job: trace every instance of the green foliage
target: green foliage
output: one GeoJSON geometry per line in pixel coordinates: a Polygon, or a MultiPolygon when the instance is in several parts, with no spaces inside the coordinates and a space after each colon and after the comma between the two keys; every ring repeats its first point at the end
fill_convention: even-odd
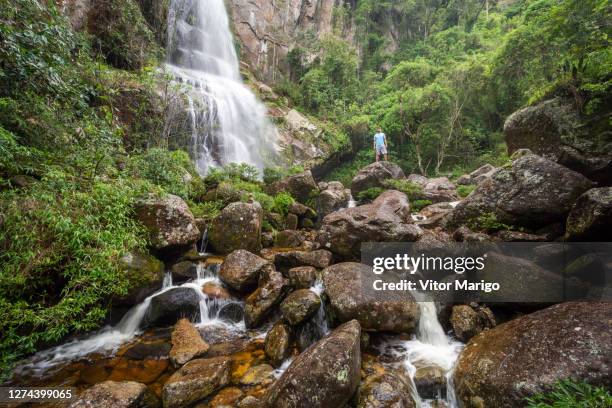
{"type": "Polygon", "coordinates": [[[263,175],[263,180],[265,184],[270,184],[283,178],[293,175],[298,174],[304,171],[304,167],[300,165],[293,165],[287,168],[276,166],[272,167],[268,167],[264,168],[263,175]]]}
{"type": "Polygon", "coordinates": [[[270,212],[275,212],[285,216],[288,214],[289,207],[295,202],[294,198],[290,194],[286,192],[282,192],[278,194],[273,198],[273,205],[270,212]]]}
{"type": "Polygon", "coordinates": [[[357,198],[358,202],[364,202],[371,201],[375,199],[385,191],[385,189],[381,187],[372,187],[358,193],[357,198]]]}
{"type": "Polygon", "coordinates": [[[416,212],[417,212],[426,207],[432,204],[432,201],[428,200],[415,200],[411,202],[411,209],[416,212]]]}
{"type": "Polygon", "coordinates": [[[179,150],[173,151],[157,148],[153,148],[132,156],[129,160],[128,169],[133,177],[144,179],[160,187],[168,193],[174,194],[186,199],[192,198],[195,192],[200,192],[198,186],[199,176],[187,153],[179,150]]]}
{"type": "Polygon", "coordinates": [[[460,197],[464,198],[468,196],[471,192],[475,190],[477,186],[475,185],[461,185],[457,186],[457,192],[460,197]]]}
{"type": "Polygon", "coordinates": [[[612,396],[609,391],[602,387],[598,387],[582,382],[576,382],[569,380],[563,380],[556,383],[551,391],[537,394],[534,396],[526,399],[529,408],[603,408],[612,406],[612,396]]]}
{"type": "Polygon", "coordinates": [[[492,212],[485,212],[475,219],[471,220],[468,226],[472,229],[481,231],[492,232],[503,230],[515,230],[514,226],[508,225],[503,223],[498,220],[496,214],[492,212]]]}
{"type": "Polygon", "coordinates": [[[355,156],[353,160],[341,163],[324,177],[329,181],[340,181],[345,186],[350,186],[353,179],[360,169],[370,164],[374,161],[374,152],[370,149],[361,149],[355,156]]]}
{"type": "Polygon", "coordinates": [[[214,185],[219,183],[222,181],[243,181],[253,183],[258,183],[259,171],[253,166],[246,163],[230,163],[220,168],[211,168],[204,181],[208,185],[214,185]]]}
{"type": "Polygon", "coordinates": [[[189,207],[193,214],[197,218],[202,218],[207,221],[214,219],[225,206],[224,202],[220,200],[211,200],[213,201],[197,202],[189,202],[189,207]]]}
{"type": "Polygon", "coordinates": [[[139,8],[134,1],[114,0],[97,0],[88,22],[89,33],[93,33],[93,48],[101,53],[109,64],[117,68],[133,70],[141,69],[157,51],[154,46],[154,38],[145,21],[139,8]]]}
{"type": "Polygon", "coordinates": [[[410,200],[418,200],[422,197],[423,191],[422,187],[419,185],[406,179],[389,179],[384,182],[385,187],[389,189],[397,190],[407,195],[410,200]]]}
{"type": "Polygon", "coordinates": [[[151,188],[145,183],[137,183],[121,178],[106,182],[83,183],[79,179],[58,170],[52,170],[39,182],[24,190],[11,190],[0,193],[0,211],[3,215],[3,225],[0,231],[0,300],[2,304],[0,316],[0,329],[3,333],[0,349],[2,369],[6,369],[14,359],[34,351],[41,344],[58,341],[70,333],[83,332],[97,328],[105,316],[112,297],[125,295],[130,285],[128,278],[121,270],[118,261],[128,251],[139,250],[145,248],[144,233],[132,216],[132,200],[151,188]]]}
{"type": "Polygon", "coordinates": [[[612,16],[612,8],[608,0],[569,0],[560,2],[551,0],[526,1],[525,9],[517,29],[512,32],[496,57],[493,73],[498,92],[498,98],[503,105],[505,112],[509,113],[527,102],[534,103],[544,98],[560,94],[570,95],[574,97],[579,108],[584,108],[589,112],[596,111],[607,97],[612,83],[612,56],[610,35],[612,16]]]}

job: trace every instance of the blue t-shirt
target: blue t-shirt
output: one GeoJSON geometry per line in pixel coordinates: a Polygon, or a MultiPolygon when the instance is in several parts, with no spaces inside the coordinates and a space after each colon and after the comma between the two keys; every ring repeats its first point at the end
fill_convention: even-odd
{"type": "Polygon", "coordinates": [[[378,147],[383,147],[385,144],[385,134],[383,133],[376,133],[374,137],[375,146],[378,147]]]}

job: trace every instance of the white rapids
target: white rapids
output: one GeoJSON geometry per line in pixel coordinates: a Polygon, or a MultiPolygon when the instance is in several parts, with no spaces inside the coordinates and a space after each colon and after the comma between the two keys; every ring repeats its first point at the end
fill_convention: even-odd
{"type": "Polygon", "coordinates": [[[273,157],[277,149],[276,145],[277,131],[266,116],[267,109],[242,82],[232,34],[230,30],[228,16],[223,0],[171,0],[168,18],[168,62],[165,68],[177,85],[188,85],[181,90],[188,102],[191,132],[191,150],[199,171],[204,175],[211,166],[219,166],[234,162],[245,162],[263,170],[265,161],[273,157]]]}
{"type": "MultiPolygon", "coordinates": [[[[391,354],[404,366],[412,381],[416,373],[417,367],[436,366],[442,369],[446,374],[446,395],[439,395],[440,399],[444,400],[449,408],[458,408],[453,385],[452,376],[456,361],[464,345],[452,339],[446,335],[437,318],[435,302],[428,301],[421,295],[417,293],[421,315],[416,336],[410,340],[399,340],[391,337],[382,347],[383,351],[391,354]]],[[[421,398],[418,394],[414,382],[412,382],[412,396],[419,408],[430,408],[434,401],[421,398]]]]}

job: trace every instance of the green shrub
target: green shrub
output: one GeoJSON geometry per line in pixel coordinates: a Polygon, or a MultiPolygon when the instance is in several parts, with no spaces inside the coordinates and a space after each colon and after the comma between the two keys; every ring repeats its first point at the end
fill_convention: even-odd
{"type": "Polygon", "coordinates": [[[201,202],[195,203],[193,202],[189,202],[189,206],[195,218],[202,218],[206,220],[206,221],[210,221],[218,215],[221,210],[225,207],[225,203],[220,200],[215,200],[211,201],[201,202]]]}
{"type": "Polygon", "coordinates": [[[385,191],[385,189],[380,187],[372,187],[358,193],[357,198],[357,200],[361,202],[366,201],[371,201],[375,199],[385,191]]]}
{"type": "Polygon", "coordinates": [[[612,406],[612,396],[609,391],[602,387],[598,387],[585,383],[568,380],[563,380],[556,383],[551,391],[537,394],[534,396],[526,399],[529,408],[606,408],[612,406]]]}
{"type": "Polygon", "coordinates": [[[193,197],[194,193],[199,190],[197,184],[200,179],[187,153],[179,150],[171,151],[159,148],[153,148],[130,157],[128,168],[131,175],[135,177],[147,180],[154,184],[159,186],[169,193],[177,195],[185,199],[193,197]]]}
{"type": "Polygon", "coordinates": [[[412,211],[418,212],[419,211],[425,207],[426,207],[432,204],[432,201],[428,200],[413,200],[415,201],[411,201],[411,207],[412,211]]]}
{"type": "Polygon", "coordinates": [[[495,213],[491,212],[487,212],[482,214],[478,217],[470,221],[468,225],[471,229],[484,231],[491,232],[503,230],[512,230],[515,228],[513,226],[509,225],[499,222],[495,213]]]}
{"type": "Polygon", "coordinates": [[[141,69],[158,51],[155,46],[154,38],[145,21],[138,6],[133,1],[113,0],[97,0],[87,23],[89,32],[93,35],[94,49],[101,52],[108,63],[116,68],[132,70],[141,69]]]}
{"type": "Polygon", "coordinates": [[[402,192],[407,195],[410,200],[418,200],[422,198],[423,190],[421,186],[417,184],[406,179],[388,179],[383,184],[389,189],[393,189],[402,192]]]}
{"type": "Polygon", "coordinates": [[[457,192],[460,197],[464,198],[468,196],[471,192],[475,190],[477,186],[475,185],[459,185],[457,188],[457,192]]]}
{"type": "Polygon", "coordinates": [[[144,230],[134,221],[132,205],[135,198],[152,189],[147,183],[136,183],[122,178],[110,181],[83,182],[60,171],[55,170],[48,173],[42,180],[23,190],[10,190],[0,193],[0,212],[3,216],[3,224],[0,231],[0,330],[2,337],[0,343],[1,367],[5,371],[15,359],[34,351],[42,344],[57,342],[69,334],[89,331],[99,327],[107,313],[112,296],[125,296],[130,285],[129,278],[121,271],[118,261],[125,252],[145,249],[144,230]]]}
{"type": "Polygon", "coordinates": [[[270,184],[283,178],[293,175],[298,174],[304,171],[304,167],[300,165],[294,165],[288,168],[285,168],[277,166],[264,168],[263,175],[263,180],[265,184],[270,184]]]}
{"type": "Polygon", "coordinates": [[[288,214],[289,207],[295,202],[294,198],[290,194],[286,192],[282,192],[278,194],[273,198],[273,204],[271,212],[275,212],[285,216],[288,214]]]}
{"type": "Polygon", "coordinates": [[[258,183],[259,171],[252,165],[245,163],[231,163],[219,168],[211,168],[204,180],[207,185],[215,185],[223,181],[244,181],[252,183],[258,183]]]}

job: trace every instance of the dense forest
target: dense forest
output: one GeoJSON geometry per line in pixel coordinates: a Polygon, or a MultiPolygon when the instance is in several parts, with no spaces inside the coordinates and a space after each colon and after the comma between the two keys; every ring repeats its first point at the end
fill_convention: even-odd
{"type": "MultiPolygon", "coordinates": [[[[546,211],[522,216],[487,207],[469,220],[457,211],[439,233],[449,241],[457,227],[467,225],[477,234],[518,233],[560,241],[570,233],[568,213],[580,195],[596,185],[611,185],[609,158],[612,147],[612,3],[608,0],[356,0],[334,2],[330,31],[321,34],[312,29],[297,30],[275,80],[266,85],[254,66],[250,67],[239,39],[234,40],[244,82],[266,103],[272,121],[281,131],[288,125],[273,112],[295,110],[322,132],[307,141],[326,153],[315,160],[298,160],[281,149],[262,166],[231,162],[202,172],[193,143],[184,94],[173,92],[182,87],[163,67],[166,61],[168,0],[92,0],[90,9],[83,11],[81,2],[65,0],[0,0],[0,257],[0,379],[9,380],[16,363],[34,353],[118,321],[130,307],[142,302],[141,288],[161,288],[164,273],[190,256],[208,242],[218,254],[227,254],[249,240],[224,213],[236,203],[262,206],[254,252],[262,247],[299,247],[326,237],[324,215],[337,213],[355,199],[360,206],[374,205],[392,190],[405,194],[414,213],[440,202],[459,202],[479,186],[475,181],[454,187],[460,177],[485,165],[512,172],[512,153],[503,129],[508,117],[518,110],[555,101],[571,119],[562,136],[578,140],[581,155],[561,163],[587,176],[571,194],[571,201],[548,220],[546,211]],[[181,200],[172,214],[187,212],[197,233],[186,245],[160,244],[141,210],[155,197],[171,197],[181,200]],[[357,187],[359,171],[374,161],[371,138],[379,127],[387,134],[395,181],[357,187]],[[446,176],[453,189],[448,197],[427,193],[427,180],[446,176]],[[342,196],[325,211],[322,198],[342,196]],[[307,172],[310,178],[294,188],[291,181],[307,172]],[[343,184],[334,192],[333,180],[343,184]]],[[[558,383],[558,393],[587,394],[606,405],[608,377],[588,384],[558,383]]],[[[331,248],[335,260],[357,260],[353,248],[331,248]]],[[[546,396],[535,394],[532,406],[545,406],[546,396]]],[[[389,240],[416,240],[420,233],[389,240]]],[[[606,242],[602,227],[595,237],[606,242]]],[[[231,13],[238,2],[226,2],[231,13]]]]}

